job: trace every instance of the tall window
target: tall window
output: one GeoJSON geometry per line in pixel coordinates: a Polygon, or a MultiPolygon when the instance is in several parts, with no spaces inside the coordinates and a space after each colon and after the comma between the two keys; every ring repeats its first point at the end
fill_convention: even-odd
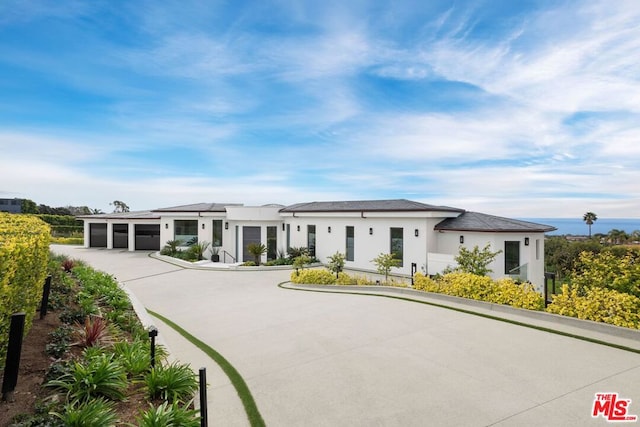
{"type": "Polygon", "coordinates": [[[536,261],[540,259],[540,239],[536,239],[535,244],[536,261]]]}
{"type": "Polygon", "coordinates": [[[213,227],[212,246],[217,247],[219,247],[223,246],[223,232],[222,234],[223,226],[223,221],[221,220],[213,220],[213,227]]]}
{"type": "Polygon", "coordinates": [[[174,220],[174,239],[180,241],[180,244],[187,246],[198,242],[198,220],[174,220]]]}
{"type": "Polygon", "coordinates": [[[307,228],[307,246],[309,251],[309,255],[312,257],[316,257],[316,226],[314,225],[308,225],[307,228]]]}
{"type": "Polygon", "coordinates": [[[273,260],[277,258],[277,226],[267,226],[267,260],[273,260]]]}
{"type": "Polygon", "coordinates": [[[288,252],[291,246],[291,228],[290,224],[286,224],[286,251],[288,252]]]}
{"type": "Polygon", "coordinates": [[[396,228],[392,227],[390,230],[390,253],[394,255],[394,259],[395,258],[400,260],[400,266],[403,266],[403,228],[396,228]]]}
{"type": "Polygon", "coordinates": [[[519,272],[513,270],[520,266],[520,241],[505,241],[505,274],[519,274],[519,272]]]}
{"type": "Polygon", "coordinates": [[[346,226],[346,260],[349,261],[354,261],[354,227],[352,226],[346,226]]]}

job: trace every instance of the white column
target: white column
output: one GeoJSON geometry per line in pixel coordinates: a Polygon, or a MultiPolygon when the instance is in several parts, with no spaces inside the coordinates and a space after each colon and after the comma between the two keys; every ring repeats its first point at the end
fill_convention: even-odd
{"type": "Polygon", "coordinates": [[[128,251],[134,251],[135,249],[135,226],[132,222],[128,223],[128,251]]]}
{"type": "Polygon", "coordinates": [[[113,249],[113,223],[109,221],[107,221],[107,249],[113,249]]]}

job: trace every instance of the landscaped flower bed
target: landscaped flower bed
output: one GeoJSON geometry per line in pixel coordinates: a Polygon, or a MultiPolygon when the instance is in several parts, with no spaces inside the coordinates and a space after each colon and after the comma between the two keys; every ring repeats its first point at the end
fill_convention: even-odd
{"type": "MultiPolygon", "coordinates": [[[[141,426],[169,425],[200,426],[199,413],[193,409],[192,400],[198,388],[197,377],[188,365],[167,364],[163,347],[156,348],[156,367],[150,367],[150,342],[147,331],[142,327],[125,293],[111,276],[62,258],[57,258],[49,264],[53,277],[49,317],[59,315],[58,326],[50,332],[45,351],[52,362],[41,381],[44,385],[36,389],[38,396],[34,407],[8,424],[22,427],[42,425],[54,426],[111,426],[127,424],[141,426]]],[[[22,376],[19,381],[28,380],[22,376]]]]}

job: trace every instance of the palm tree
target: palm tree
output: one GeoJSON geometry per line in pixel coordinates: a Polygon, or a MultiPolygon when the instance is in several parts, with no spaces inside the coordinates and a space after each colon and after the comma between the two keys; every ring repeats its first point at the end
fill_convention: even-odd
{"type": "Polygon", "coordinates": [[[586,212],[583,217],[583,221],[588,225],[589,229],[589,238],[591,238],[591,227],[593,223],[597,220],[597,216],[595,213],[591,212],[586,212]]]}

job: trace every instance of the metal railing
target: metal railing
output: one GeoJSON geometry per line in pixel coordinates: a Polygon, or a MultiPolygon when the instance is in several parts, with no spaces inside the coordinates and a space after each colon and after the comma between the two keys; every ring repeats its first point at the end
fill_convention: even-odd
{"type": "Polygon", "coordinates": [[[227,263],[227,255],[230,259],[231,257],[232,262],[230,263],[234,263],[236,262],[236,258],[234,257],[225,250],[222,250],[223,259],[222,261],[223,263],[227,263]]]}

